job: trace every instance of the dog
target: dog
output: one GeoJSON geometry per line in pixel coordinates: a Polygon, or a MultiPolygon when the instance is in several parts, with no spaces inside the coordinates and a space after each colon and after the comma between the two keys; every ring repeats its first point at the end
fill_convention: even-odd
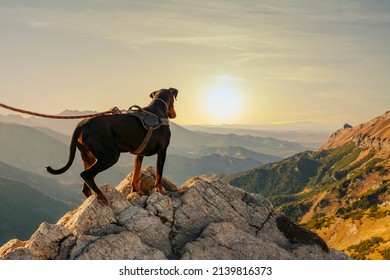
{"type": "MultiPolygon", "coordinates": [[[[168,124],[162,125],[157,128],[147,137],[148,132],[139,118],[131,114],[120,114],[104,115],[85,119],[78,124],[73,133],[70,144],[68,161],[64,167],[56,170],[48,166],[46,168],[48,172],[54,175],[62,174],[68,170],[74,161],[76,149],[76,146],[80,152],[84,167],[84,171],[80,175],[84,182],[82,191],[87,198],[95,193],[99,201],[104,204],[107,204],[107,199],[95,183],[94,179],[97,174],[113,166],[118,160],[121,153],[126,152],[134,154],[136,151],[134,169],[132,177],[132,190],[139,191],[141,166],[144,157],[157,154],[156,173],[155,186],[160,194],[166,194],[162,184],[162,177],[164,165],[166,158],[166,153],[170,142],[171,132],[168,124]],[[150,140],[147,143],[143,140],[147,138],[150,140]],[[144,146],[141,152],[139,150],[140,146],[144,146]]],[[[148,106],[141,109],[157,115],[161,120],[173,119],[177,116],[174,107],[174,103],[178,94],[178,90],[173,88],[161,89],[150,94],[152,100],[148,106]]]]}

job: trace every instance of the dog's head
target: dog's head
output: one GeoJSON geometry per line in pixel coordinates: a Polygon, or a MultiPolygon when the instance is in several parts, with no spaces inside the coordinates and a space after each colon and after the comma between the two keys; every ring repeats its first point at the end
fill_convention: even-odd
{"type": "Polygon", "coordinates": [[[168,117],[170,118],[174,118],[176,117],[176,113],[174,107],[174,102],[177,98],[178,92],[178,90],[174,88],[171,88],[167,89],[161,89],[157,91],[152,92],[149,96],[153,99],[157,98],[164,101],[167,106],[168,113],[168,117]]]}

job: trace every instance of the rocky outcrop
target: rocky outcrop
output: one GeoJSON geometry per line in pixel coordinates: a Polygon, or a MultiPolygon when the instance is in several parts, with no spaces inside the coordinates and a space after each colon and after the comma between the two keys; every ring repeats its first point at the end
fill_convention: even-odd
{"type": "Polygon", "coordinates": [[[352,142],[356,143],[356,145],[362,148],[374,148],[378,150],[387,149],[385,150],[390,150],[390,138],[372,137],[368,134],[359,133],[352,138],[352,142]]]}
{"type": "Polygon", "coordinates": [[[352,141],[358,146],[362,148],[372,148],[376,150],[390,150],[390,110],[384,114],[380,116],[375,118],[368,122],[354,127],[348,126],[338,130],[330,136],[326,143],[324,143],[320,150],[325,149],[329,149],[338,147],[348,142],[352,141]]]}
{"type": "MultiPolygon", "coordinates": [[[[149,196],[140,196],[136,194],[129,194],[130,175],[116,188],[107,185],[103,186],[102,190],[109,201],[108,205],[103,205],[94,197],[87,198],[82,205],[73,211],[68,213],[55,224],[43,223],[28,241],[11,240],[0,248],[0,259],[94,259],[209,259],[348,259],[345,254],[329,248],[317,235],[294,224],[281,213],[274,210],[270,202],[260,195],[245,192],[220,180],[211,181],[199,178],[193,178],[177,190],[169,181],[164,180],[164,187],[169,190],[167,196],[155,192],[149,196]]],[[[143,187],[147,188],[153,181],[154,174],[150,168],[143,170],[141,179],[143,187]]]]}

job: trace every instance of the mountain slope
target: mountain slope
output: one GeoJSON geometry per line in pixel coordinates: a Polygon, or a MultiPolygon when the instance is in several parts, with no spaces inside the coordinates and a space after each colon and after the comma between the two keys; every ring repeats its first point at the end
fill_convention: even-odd
{"type": "Polygon", "coordinates": [[[71,206],[60,201],[49,197],[37,190],[27,185],[11,179],[0,177],[0,195],[1,199],[0,208],[0,245],[11,238],[17,238],[24,239],[31,235],[39,224],[45,221],[55,222],[60,217],[70,210],[71,206]]]}
{"type": "Polygon", "coordinates": [[[230,176],[227,179],[231,184],[251,191],[255,191],[265,195],[282,211],[296,221],[315,231],[331,245],[348,253],[356,259],[378,259],[389,258],[390,244],[390,177],[390,149],[389,145],[390,115],[388,112],[366,123],[353,128],[348,128],[338,131],[317,151],[297,154],[280,162],[266,165],[257,169],[230,176]]]}
{"type": "Polygon", "coordinates": [[[84,197],[80,192],[80,184],[71,185],[67,184],[62,184],[55,179],[55,177],[47,177],[39,175],[35,173],[31,172],[18,168],[12,166],[0,161],[0,176],[5,178],[17,181],[20,183],[28,185],[34,188],[48,196],[54,199],[62,201],[67,204],[74,206],[82,201],[84,197]]]}
{"type": "Polygon", "coordinates": [[[188,148],[183,148],[173,147],[169,153],[172,154],[183,156],[190,158],[200,158],[216,154],[216,155],[233,157],[239,159],[252,159],[257,161],[261,163],[266,163],[278,161],[282,159],[281,157],[274,156],[266,154],[259,153],[239,146],[229,146],[217,147],[202,146],[198,147],[188,148]]]}
{"type": "MultiPolygon", "coordinates": [[[[1,161],[16,167],[43,175],[48,175],[44,167],[49,165],[54,166],[62,166],[66,161],[68,154],[68,149],[67,145],[40,131],[34,128],[26,126],[6,123],[0,123],[0,155],[1,161]]],[[[62,178],[74,178],[75,174],[74,167],[77,163],[81,165],[80,160],[77,158],[73,166],[62,178]]]]}
{"type": "MultiPolygon", "coordinates": [[[[177,155],[169,155],[166,162],[166,166],[163,173],[168,175],[166,176],[173,179],[171,180],[180,184],[184,182],[188,179],[195,176],[199,176],[210,173],[222,174],[230,174],[238,171],[242,171],[263,165],[262,163],[252,159],[232,157],[230,156],[222,156],[218,154],[214,154],[196,158],[193,159],[177,155]]],[[[146,160],[144,164],[152,164],[151,160],[146,160]]]]}
{"type": "Polygon", "coordinates": [[[307,148],[300,144],[268,137],[263,137],[247,135],[239,135],[231,133],[229,134],[222,134],[202,132],[195,132],[171,122],[171,127],[172,135],[170,149],[182,148],[186,149],[190,148],[191,149],[202,147],[214,148],[227,147],[241,147],[255,152],[282,158],[304,150],[307,148]]]}

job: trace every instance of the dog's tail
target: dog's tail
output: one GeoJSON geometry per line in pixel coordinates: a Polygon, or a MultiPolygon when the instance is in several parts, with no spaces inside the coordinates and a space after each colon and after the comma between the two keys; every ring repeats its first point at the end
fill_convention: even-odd
{"type": "Polygon", "coordinates": [[[69,153],[68,160],[65,166],[59,169],[53,169],[52,167],[48,166],[46,168],[48,172],[54,175],[58,175],[63,173],[67,171],[71,166],[74,160],[75,156],[78,138],[81,132],[82,128],[82,126],[77,126],[72,136],[69,149],[69,153]]]}

